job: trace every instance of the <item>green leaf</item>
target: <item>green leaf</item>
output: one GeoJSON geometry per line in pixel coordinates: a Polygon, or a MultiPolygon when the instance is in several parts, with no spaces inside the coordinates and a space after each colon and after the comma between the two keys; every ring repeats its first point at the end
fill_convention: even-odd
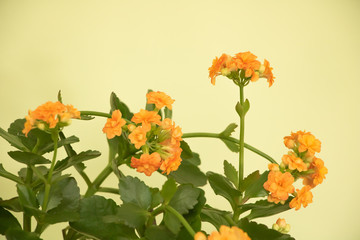
{"type": "Polygon", "coordinates": [[[181,158],[191,158],[193,157],[193,153],[189,146],[185,141],[181,141],[180,144],[180,148],[183,150],[181,154],[181,158]]]}
{"type": "Polygon", "coordinates": [[[240,102],[237,103],[235,108],[237,112],[241,119],[242,118],[245,116],[248,111],[250,107],[250,104],[248,99],[246,99],[242,105],[240,102]]]}
{"type": "Polygon", "coordinates": [[[241,192],[234,188],[232,184],[228,179],[221,175],[213,172],[208,172],[207,174],[210,185],[214,191],[215,194],[218,195],[222,196],[229,201],[233,209],[237,206],[236,201],[236,200],[240,195],[241,197],[241,192]]]}
{"type": "Polygon", "coordinates": [[[146,210],[151,206],[152,198],[151,192],[149,187],[143,182],[138,179],[138,178],[130,176],[126,176],[128,177],[121,178],[119,184],[119,188],[121,200],[125,203],[132,203],[146,210]]]}
{"type": "MultiPolygon", "coordinates": [[[[248,182],[252,183],[246,188],[245,193],[244,199],[249,200],[247,199],[258,197],[263,197],[268,195],[266,191],[263,186],[263,185],[267,180],[267,176],[268,178],[269,171],[265,171],[259,178],[256,177],[256,173],[253,173],[253,176],[249,176],[249,178],[248,182]],[[256,179],[255,181],[253,180],[256,179]]],[[[247,184],[246,182],[245,186],[247,184]]]]}
{"type": "Polygon", "coordinates": [[[182,155],[181,156],[182,160],[186,160],[185,161],[192,164],[196,166],[199,166],[201,163],[200,157],[198,153],[194,152],[192,152],[192,156],[191,156],[187,154],[184,154],[183,156],[184,151],[182,151],[182,155]]]}
{"type": "Polygon", "coordinates": [[[132,114],[126,104],[121,101],[116,95],[114,92],[112,92],[110,98],[111,112],[115,110],[120,110],[121,114],[122,112],[122,117],[130,121],[133,116],[133,112],[132,114]]]}
{"type": "Polygon", "coordinates": [[[290,209],[289,204],[293,197],[289,197],[289,199],[283,204],[280,203],[276,204],[272,202],[268,202],[267,200],[261,200],[254,203],[249,206],[244,205],[245,209],[247,207],[251,207],[251,211],[249,215],[246,217],[250,220],[261,217],[265,217],[270,216],[286,211],[290,209]]]}
{"type": "MultiPolygon", "coordinates": [[[[222,132],[220,134],[221,137],[230,137],[231,135],[237,127],[238,125],[234,123],[232,123],[228,125],[226,129],[222,132]]],[[[239,152],[239,145],[233,142],[223,139],[221,139],[229,149],[230,150],[233,152],[239,152]]]]}
{"type": "Polygon", "coordinates": [[[193,165],[192,159],[183,159],[181,164],[177,170],[175,171],[170,173],[169,176],[175,179],[175,181],[181,184],[186,184],[188,183],[194,185],[195,187],[204,186],[207,182],[207,178],[205,174],[199,169],[199,167],[194,164],[193,165]]]}
{"type": "Polygon", "coordinates": [[[163,197],[165,205],[166,204],[167,204],[171,199],[174,195],[177,190],[177,186],[175,180],[171,178],[170,178],[163,184],[161,192],[161,196],[163,197]]]}
{"type": "Polygon", "coordinates": [[[226,211],[219,210],[211,207],[208,205],[206,205],[202,208],[201,213],[201,217],[202,221],[211,223],[214,227],[215,226],[218,230],[222,224],[223,225],[230,226],[225,216],[230,216],[231,218],[231,213],[226,211]]]}
{"type": "Polygon", "coordinates": [[[168,109],[167,107],[164,108],[164,112],[165,118],[173,119],[172,118],[172,110],[168,109]]]}
{"type": "Polygon", "coordinates": [[[29,165],[42,164],[46,164],[51,163],[51,161],[45,158],[40,155],[34,153],[28,152],[15,151],[11,151],[7,153],[10,157],[19,162],[22,163],[29,165]]]}
{"type": "Polygon", "coordinates": [[[150,188],[150,189],[152,196],[152,200],[151,207],[149,208],[153,209],[159,205],[164,201],[162,197],[159,189],[157,188],[150,188]]]}
{"type": "Polygon", "coordinates": [[[170,200],[169,205],[171,206],[181,214],[185,214],[189,212],[189,210],[193,209],[194,207],[198,202],[198,198],[200,194],[201,190],[190,185],[180,185],[177,190],[172,199],[170,200]]]}
{"type": "Polygon", "coordinates": [[[240,228],[248,234],[251,239],[252,240],[265,240],[263,239],[270,240],[296,240],[287,234],[283,234],[279,232],[272,229],[270,229],[266,226],[262,224],[259,224],[255,222],[249,222],[249,220],[245,218],[241,219],[238,225],[239,229],[240,228]]]}
{"type": "Polygon", "coordinates": [[[126,225],[132,228],[138,228],[144,225],[151,214],[147,211],[134,204],[130,203],[124,203],[117,209],[117,213],[115,215],[111,215],[104,217],[104,222],[109,223],[121,223],[126,225]]]}
{"type": "MultiPolygon", "coordinates": [[[[195,238],[191,236],[188,231],[185,227],[182,227],[179,233],[178,234],[176,239],[179,240],[192,240],[195,238]]],[[[195,232],[197,232],[201,231],[201,219],[199,215],[197,215],[195,219],[193,221],[189,222],[190,225],[195,232]]]]}
{"type": "Polygon", "coordinates": [[[12,228],[15,229],[21,229],[21,226],[17,219],[8,211],[6,210],[2,207],[0,207],[0,233],[1,235],[5,235],[5,234],[8,230],[12,228]]]}
{"type": "Polygon", "coordinates": [[[59,102],[62,103],[62,99],[61,90],[59,90],[58,93],[57,97],[59,102]]]}
{"type": "Polygon", "coordinates": [[[20,202],[18,197],[16,197],[6,200],[4,200],[0,199],[0,207],[2,207],[15,212],[21,212],[22,210],[22,206],[21,208],[20,202]]]}
{"type": "Polygon", "coordinates": [[[11,134],[7,132],[1,128],[0,129],[0,136],[4,138],[7,141],[13,146],[18,149],[24,151],[29,151],[29,149],[21,142],[20,138],[15,135],[11,134]]]}
{"type": "Polygon", "coordinates": [[[24,231],[20,229],[10,229],[10,230],[6,232],[6,239],[9,240],[42,240],[37,234],[29,232],[24,231]]]}
{"type": "Polygon", "coordinates": [[[257,181],[259,180],[261,176],[259,172],[259,170],[257,170],[247,176],[246,178],[241,181],[240,186],[240,191],[242,191],[242,192],[246,190],[251,186],[257,181]]]}
{"type": "Polygon", "coordinates": [[[234,166],[230,163],[228,161],[224,160],[224,173],[227,178],[234,184],[237,189],[238,187],[238,173],[234,166]]]}
{"type": "Polygon", "coordinates": [[[57,162],[54,169],[58,172],[62,171],[74,165],[76,165],[84,161],[92,159],[100,156],[102,154],[98,151],[88,150],[89,151],[82,152],[73,156],[65,158],[66,159],[57,162]]]}
{"type": "MultiPolygon", "coordinates": [[[[70,137],[63,139],[62,138],[59,142],[58,140],[58,148],[63,147],[61,146],[72,144],[80,141],[78,137],[74,136],[70,136],[70,137]]],[[[54,150],[54,144],[55,143],[51,142],[45,145],[44,145],[40,148],[39,149],[37,153],[40,155],[42,155],[48,152],[50,152],[54,150]]]]}
{"type": "Polygon", "coordinates": [[[172,213],[166,210],[165,209],[164,218],[163,220],[165,225],[173,234],[177,235],[179,232],[182,226],[182,225],[178,218],[172,213]]]}
{"type": "Polygon", "coordinates": [[[110,199],[105,199],[104,197],[95,195],[89,198],[85,198],[80,201],[80,218],[76,221],[70,222],[70,226],[79,232],[84,234],[89,237],[92,237],[96,239],[109,240],[123,240],[138,239],[135,234],[134,230],[122,224],[118,223],[107,222],[106,219],[108,216],[112,216],[117,214],[119,208],[114,201],[110,199]]]}
{"type": "Polygon", "coordinates": [[[123,161],[125,159],[137,151],[132,144],[131,145],[128,139],[126,139],[123,135],[121,136],[117,136],[111,139],[108,139],[108,142],[109,146],[111,149],[115,157],[116,153],[118,155],[118,159],[123,161]]]}
{"type": "Polygon", "coordinates": [[[8,179],[20,184],[24,184],[23,183],[22,179],[15,175],[5,170],[2,164],[0,164],[0,176],[1,176],[8,179]]]}
{"type": "Polygon", "coordinates": [[[23,208],[29,215],[33,215],[37,216],[38,215],[40,211],[38,208],[39,208],[39,204],[34,192],[33,191],[31,188],[25,185],[17,184],[17,191],[19,198],[20,203],[23,208]]]}
{"type": "Polygon", "coordinates": [[[150,226],[152,227],[148,227],[145,232],[145,236],[147,240],[176,240],[176,238],[174,234],[164,226],[150,226]]]}
{"type": "MultiPolygon", "coordinates": [[[[52,183],[49,196],[49,200],[47,210],[43,220],[44,222],[52,224],[62,222],[73,221],[79,219],[80,201],[80,190],[77,184],[75,179],[71,177],[67,177],[56,182],[52,183]]],[[[44,191],[41,191],[38,196],[39,201],[42,205],[44,191]]]]}

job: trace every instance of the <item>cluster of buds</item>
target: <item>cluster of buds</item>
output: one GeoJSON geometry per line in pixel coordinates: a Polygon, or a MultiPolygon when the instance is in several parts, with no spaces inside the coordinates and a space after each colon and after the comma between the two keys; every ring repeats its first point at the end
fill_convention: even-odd
{"type": "Polygon", "coordinates": [[[23,133],[27,136],[31,129],[36,128],[50,133],[51,131],[57,127],[60,128],[67,126],[71,123],[71,119],[76,118],[76,119],[80,118],[80,112],[75,108],[71,105],[65,105],[59,101],[55,102],[50,101],[39,106],[33,111],[29,110],[27,116],[25,117],[26,121],[24,125],[23,133]]]}
{"type": "Polygon", "coordinates": [[[108,119],[103,131],[109,139],[115,136],[120,136],[123,129],[127,132],[128,139],[135,147],[137,149],[141,150],[140,158],[132,157],[130,165],[138,171],[148,176],[159,169],[168,174],[173,171],[177,170],[181,162],[181,153],[180,142],[182,139],[182,132],[180,127],[175,125],[175,124],[171,119],[167,118],[162,120],[160,115],[158,114],[162,107],[166,107],[171,111],[174,100],[164,93],[162,92],[151,92],[147,94],[147,103],[156,105],[152,111],[142,109],[137,113],[134,114],[131,120],[127,125],[126,121],[121,118],[121,114],[119,110],[114,111],[111,118],[108,119]]]}
{"type": "Polygon", "coordinates": [[[250,81],[254,82],[261,78],[266,78],[269,84],[269,87],[272,86],[275,77],[274,77],[272,72],[272,68],[266,59],[263,64],[257,60],[257,56],[256,56],[250,52],[241,52],[236,54],[232,58],[232,56],[226,54],[222,54],[220,58],[216,57],[213,61],[212,65],[209,69],[209,76],[211,79],[211,83],[215,86],[215,80],[217,76],[222,75],[227,77],[233,80],[237,85],[240,79],[239,75],[241,70],[243,72],[243,76],[246,84],[250,81]]]}
{"type": "Polygon", "coordinates": [[[313,196],[310,190],[322,182],[328,171],[323,162],[320,158],[315,157],[315,153],[319,153],[321,149],[321,142],[317,139],[309,132],[299,131],[288,136],[284,137],[284,145],[291,150],[288,153],[282,157],[282,161],[280,165],[274,164],[269,164],[270,173],[269,173],[267,182],[264,183],[264,188],[270,192],[267,201],[284,204],[289,197],[289,193],[295,196],[291,201],[289,205],[292,209],[299,210],[302,204],[305,208],[312,200],[313,196]],[[293,182],[302,177],[304,185],[302,189],[296,189],[296,193],[293,184],[293,182]]]}
{"type": "Polygon", "coordinates": [[[288,225],[285,220],[286,219],[279,218],[276,222],[276,223],[272,225],[272,229],[276,230],[277,231],[285,234],[289,232],[291,227],[289,223],[288,225]]]}

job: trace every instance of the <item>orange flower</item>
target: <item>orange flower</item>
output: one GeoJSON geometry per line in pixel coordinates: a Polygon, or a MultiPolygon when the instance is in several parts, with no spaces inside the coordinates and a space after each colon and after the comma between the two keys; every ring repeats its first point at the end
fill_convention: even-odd
{"type": "Polygon", "coordinates": [[[137,172],[143,173],[148,176],[151,176],[153,172],[157,171],[159,168],[161,164],[161,158],[159,154],[160,153],[155,152],[150,155],[148,154],[142,154],[140,158],[141,159],[138,159],[134,157],[132,157],[130,166],[137,169],[137,172]]]}
{"type": "Polygon", "coordinates": [[[266,78],[268,83],[269,83],[269,87],[271,87],[273,85],[275,77],[273,76],[272,69],[274,68],[270,67],[270,64],[269,63],[265,58],[264,63],[264,68],[265,68],[263,72],[261,74],[260,72],[260,77],[262,77],[266,78]]]}
{"type": "Polygon", "coordinates": [[[128,137],[133,144],[136,146],[134,147],[138,149],[145,144],[147,139],[146,136],[147,132],[151,129],[148,125],[143,125],[145,126],[140,126],[136,127],[128,137]]]}
{"type": "Polygon", "coordinates": [[[290,205],[289,203],[290,208],[295,208],[295,210],[299,210],[302,204],[304,208],[310,203],[312,203],[313,194],[311,192],[311,187],[309,186],[304,186],[301,190],[297,189],[297,194],[295,198],[291,200],[290,205]]]}
{"type": "Polygon", "coordinates": [[[295,147],[298,142],[299,135],[300,136],[304,134],[306,133],[302,131],[299,131],[295,133],[292,132],[290,136],[285,136],[284,139],[284,143],[287,148],[292,149],[295,147]]]}
{"type": "Polygon", "coordinates": [[[268,180],[264,183],[263,187],[268,191],[270,192],[270,195],[268,199],[269,200],[274,202],[277,198],[278,201],[284,201],[288,199],[288,194],[293,193],[294,191],[294,186],[292,185],[294,182],[294,177],[288,172],[283,173],[279,171],[270,171],[269,175],[268,176],[268,180]]]}
{"type": "Polygon", "coordinates": [[[246,233],[241,229],[235,226],[231,227],[231,228],[227,226],[223,225],[222,225],[219,230],[219,232],[215,231],[214,231],[209,235],[208,240],[251,240],[247,233],[246,233]]]}
{"type": "Polygon", "coordinates": [[[313,188],[319,184],[321,184],[326,177],[324,176],[328,173],[328,169],[324,166],[324,161],[319,158],[314,157],[314,159],[310,167],[310,169],[312,169],[316,172],[304,178],[303,184],[306,185],[308,185],[313,188]]]}
{"type": "Polygon", "coordinates": [[[221,74],[221,70],[225,67],[226,61],[230,58],[231,58],[230,56],[226,54],[222,54],[220,58],[217,58],[217,57],[213,60],[212,65],[208,70],[209,70],[209,77],[211,78],[211,82],[214,86],[215,84],[215,78],[219,75],[221,74]]]}
{"type": "Polygon", "coordinates": [[[26,136],[33,127],[38,125],[43,127],[45,126],[41,123],[45,123],[49,128],[55,128],[60,120],[64,123],[68,123],[70,120],[70,118],[80,118],[80,112],[75,109],[71,104],[66,106],[59,101],[55,102],[49,101],[43,104],[38,107],[33,111],[29,110],[28,112],[28,116],[25,116],[26,120],[23,131],[22,131],[26,136]]]}
{"type": "Polygon", "coordinates": [[[135,123],[140,123],[143,125],[149,125],[152,123],[159,125],[162,123],[160,121],[161,117],[155,112],[142,109],[141,108],[140,112],[134,114],[131,120],[132,121],[135,123]]]}
{"type": "Polygon", "coordinates": [[[175,171],[177,170],[180,165],[182,160],[180,156],[181,156],[182,149],[179,147],[173,147],[170,151],[170,157],[169,157],[163,161],[160,167],[161,170],[168,175],[170,172],[175,171]]]}
{"type": "Polygon", "coordinates": [[[146,95],[148,104],[155,104],[156,108],[160,109],[165,106],[169,109],[171,110],[172,108],[172,104],[173,104],[175,100],[171,99],[170,96],[169,96],[162,92],[158,91],[156,92],[150,92],[146,95]]]}
{"type": "Polygon", "coordinates": [[[298,170],[299,172],[306,171],[307,169],[307,167],[303,160],[300,158],[296,157],[294,153],[292,152],[291,152],[288,154],[283,156],[282,158],[282,162],[291,170],[298,170]]]}
{"type": "Polygon", "coordinates": [[[194,240],[207,240],[207,238],[205,234],[201,232],[197,232],[194,236],[194,240]]]}
{"type": "Polygon", "coordinates": [[[122,120],[122,115],[120,111],[118,110],[116,110],[112,112],[112,117],[107,119],[107,121],[102,131],[104,132],[102,133],[106,133],[108,139],[111,139],[115,137],[116,136],[120,136],[122,132],[122,126],[124,126],[126,122],[123,118],[122,120]]]}
{"type": "Polygon", "coordinates": [[[270,163],[269,165],[268,163],[268,169],[271,171],[279,171],[280,169],[279,170],[279,165],[274,163],[270,163]]]}
{"type": "Polygon", "coordinates": [[[303,152],[307,151],[314,156],[315,152],[320,152],[321,148],[321,142],[317,139],[309,132],[299,136],[298,140],[300,144],[299,149],[298,147],[299,152],[303,152]]]}
{"type": "Polygon", "coordinates": [[[249,52],[245,52],[236,54],[235,59],[238,69],[242,69],[245,70],[245,77],[247,78],[251,77],[251,81],[257,81],[259,78],[259,74],[254,70],[258,71],[261,65],[261,64],[257,59],[256,61],[257,56],[248,51],[249,52]]]}

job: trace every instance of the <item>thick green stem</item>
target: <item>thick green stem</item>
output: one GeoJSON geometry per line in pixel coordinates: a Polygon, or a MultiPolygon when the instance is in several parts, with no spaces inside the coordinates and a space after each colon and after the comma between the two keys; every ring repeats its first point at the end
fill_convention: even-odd
{"type": "Polygon", "coordinates": [[[177,211],[173,208],[171,206],[167,205],[166,207],[166,211],[167,210],[173,214],[174,214],[187,230],[192,237],[196,234],[192,227],[190,225],[182,215],[177,211]]]}
{"type": "MultiPolygon", "coordinates": [[[[221,134],[214,133],[198,132],[196,133],[184,133],[182,137],[183,138],[198,138],[202,137],[205,138],[216,138],[226,140],[234,143],[239,144],[239,140],[231,137],[222,136],[221,134]]],[[[261,156],[266,159],[272,163],[277,163],[274,159],[265,153],[254,147],[244,142],[244,147],[249,150],[261,156]]]]}
{"type": "MultiPolygon", "coordinates": [[[[239,182],[238,186],[241,186],[241,182],[243,181],[244,173],[244,139],[245,121],[245,113],[241,116],[240,117],[240,125],[239,144],[239,178],[239,182]]],[[[240,84],[239,86],[240,92],[240,103],[242,107],[244,104],[244,95],[243,90],[244,86],[240,84]]]]}
{"type": "MultiPolygon", "coordinates": [[[[24,231],[31,232],[31,216],[24,212],[23,215],[23,227],[24,231]]],[[[31,168],[32,167],[28,165],[27,169],[26,178],[25,182],[30,186],[32,181],[33,172],[31,168]]]]}
{"type": "Polygon", "coordinates": [[[111,114],[107,113],[100,112],[94,111],[79,111],[81,112],[81,116],[82,115],[97,116],[109,118],[111,118],[111,114]]]}
{"type": "Polygon", "coordinates": [[[104,181],[111,173],[112,171],[112,167],[110,163],[109,163],[96,178],[88,188],[87,192],[85,193],[84,197],[89,197],[93,195],[99,190],[100,186],[104,181]]]}
{"type": "Polygon", "coordinates": [[[54,151],[52,160],[46,183],[45,184],[45,191],[42,208],[43,211],[46,211],[49,199],[50,190],[51,186],[52,177],[55,165],[57,155],[58,143],[58,133],[56,132],[54,133],[53,134],[53,138],[52,136],[54,143],[54,151]]]}

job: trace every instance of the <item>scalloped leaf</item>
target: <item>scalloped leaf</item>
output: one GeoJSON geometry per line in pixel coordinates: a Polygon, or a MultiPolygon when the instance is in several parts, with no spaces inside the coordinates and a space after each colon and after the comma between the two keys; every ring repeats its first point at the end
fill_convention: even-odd
{"type": "Polygon", "coordinates": [[[226,160],[224,160],[224,173],[227,178],[233,183],[236,188],[238,188],[239,181],[238,180],[238,173],[234,166],[226,160]]]}
{"type": "MultiPolygon", "coordinates": [[[[231,135],[237,127],[238,125],[234,123],[232,123],[228,125],[224,131],[220,133],[220,136],[225,137],[230,137],[231,135]]],[[[223,141],[230,151],[235,152],[239,152],[239,145],[233,142],[224,139],[220,139],[223,141]]]]}
{"type": "Polygon", "coordinates": [[[201,213],[201,217],[202,221],[211,223],[214,227],[215,226],[218,230],[222,224],[223,225],[229,226],[229,224],[225,217],[227,215],[231,216],[231,213],[226,211],[219,210],[211,207],[212,206],[206,205],[202,208],[201,213]]]}
{"type": "Polygon", "coordinates": [[[51,163],[51,161],[45,158],[40,155],[30,152],[15,151],[12,151],[8,152],[8,154],[11,158],[18,162],[29,165],[42,164],[47,164],[51,163]]]}
{"type": "Polygon", "coordinates": [[[54,171],[60,172],[74,165],[76,165],[84,161],[92,159],[100,156],[101,154],[99,151],[89,150],[88,151],[82,152],[78,154],[66,158],[62,160],[57,162],[54,169],[56,170],[54,171]]]}
{"type": "Polygon", "coordinates": [[[3,235],[10,229],[21,229],[21,226],[17,219],[8,211],[6,210],[2,207],[0,207],[0,234],[3,235]]]}
{"type": "Polygon", "coordinates": [[[115,110],[120,110],[121,114],[122,112],[122,117],[128,120],[131,120],[132,116],[133,118],[133,113],[129,110],[128,106],[120,100],[114,92],[112,92],[110,98],[111,112],[115,110]]]}
{"type": "Polygon", "coordinates": [[[152,195],[149,187],[142,181],[136,177],[128,176],[121,178],[119,184],[119,189],[121,200],[125,203],[132,203],[146,210],[150,208],[152,201],[152,195]]]}
{"type": "Polygon", "coordinates": [[[181,214],[185,214],[189,213],[190,210],[194,208],[194,207],[198,202],[198,198],[200,194],[201,190],[190,185],[186,184],[187,185],[180,185],[177,190],[172,199],[170,200],[169,205],[171,206],[181,214]]]}

